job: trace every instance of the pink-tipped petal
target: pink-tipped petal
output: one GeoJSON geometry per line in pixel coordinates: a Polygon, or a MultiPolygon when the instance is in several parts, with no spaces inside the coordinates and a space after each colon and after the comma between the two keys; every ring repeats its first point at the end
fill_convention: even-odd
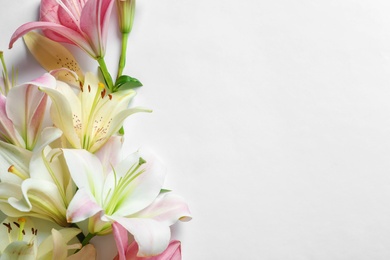
{"type": "Polygon", "coordinates": [[[143,210],[135,214],[138,217],[145,217],[152,218],[157,221],[166,225],[170,226],[177,222],[177,220],[185,221],[189,221],[192,217],[187,204],[184,199],[180,196],[170,192],[166,192],[168,193],[163,193],[158,196],[152,204],[143,210]]]}
{"type": "Polygon", "coordinates": [[[102,211],[102,209],[96,202],[92,195],[84,188],[80,188],[76,193],[73,198],[68,207],[66,214],[66,216],[68,223],[76,223],[84,220],[95,215],[96,214],[102,211]]]}
{"type": "Polygon", "coordinates": [[[126,260],[126,258],[125,253],[128,241],[128,233],[126,229],[121,225],[116,222],[115,221],[112,225],[113,234],[116,242],[118,252],[119,260],[126,260]]]}
{"type": "Polygon", "coordinates": [[[3,142],[9,143],[25,148],[25,142],[17,132],[15,129],[14,125],[10,118],[9,118],[7,114],[6,107],[8,102],[6,97],[0,94],[0,141],[5,141],[3,142]]]}

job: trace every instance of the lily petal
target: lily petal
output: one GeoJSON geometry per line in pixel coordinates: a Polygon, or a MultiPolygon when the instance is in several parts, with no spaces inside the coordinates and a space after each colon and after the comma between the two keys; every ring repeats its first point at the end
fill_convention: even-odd
{"type": "Polygon", "coordinates": [[[170,230],[169,226],[163,224],[156,221],[152,219],[134,218],[128,218],[113,216],[107,217],[117,222],[121,225],[132,234],[139,247],[138,256],[143,257],[157,255],[163,252],[167,247],[169,243],[170,239],[170,230]]]}
{"type": "Polygon", "coordinates": [[[20,147],[0,141],[0,148],[1,152],[0,159],[0,171],[2,174],[0,179],[3,182],[15,183],[20,184],[23,178],[22,179],[14,174],[8,173],[9,167],[14,166],[17,171],[21,173],[24,178],[29,178],[29,169],[28,165],[32,156],[32,152],[20,147]]]}
{"type": "Polygon", "coordinates": [[[134,240],[127,248],[125,254],[125,258],[121,258],[119,254],[118,255],[118,256],[113,259],[116,260],[180,260],[182,259],[181,250],[181,245],[180,241],[174,240],[169,243],[169,244],[166,250],[160,254],[159,255],[145,258],[141,257],[137,257],[138,247],[137,243],[134,240]]]}
{"type": "Polygon", "coordinates": [[[128,241],[128,233],[126,229],[121,225],[116,222],[115,221],[112,225],[112,228],[117,247],[119,258],[121,260],[125,260],[126,258],[125,253],[128,241]]]}
{"type": "Polygon", "coordinates": [[[51,109],[51,116],[54,124],[63,131],[67,139],[74,148],[81,148],[80,139],[74,129],[74,125],[68,123],[78,120],[73,118],[73,111],[71,105],[80,107],[80,103],[77,97],[67,84],[61,82],[57,82],[57,89],[42,87],[40,89],[49,95],[53,102],[51,109]]]}
{"type": "Polygon", "coordinates": [[[127,216],[135,213],[145,208],[153,202],[158,195],[163,184],[166,173],[166,168],[161,161],[152,153],[145,149],[141,149],[137,152],[129,156],[118,165],[115,169],[117,175],[116,177],[112,174],[107,177],[104,194],[107,194],[109,187],[114,187],[115,179],[113,178],[119,178],[124,176],[129,170],[129,166],[138,164],[141,159],[147,161],[140,166],[137,172],[144,172],[130,182],[126,188],[127,195],[123,197],[121,203],[117,207],[115,213],[116,215],[127,216]]]}
{"type": "Polygon", "coordinates": [[[80,18],[80,27],[82,31],[86,34],[94,45],[95,53],[99,53],[102,55],[99,57],[103,57],[105,52],[105,45],[107,34],[106,33],[110,15],[114,0],[88,0],[82,10],[80,18]]]}
{"type": "Polygon", "coordinates": [[[24,140],[16,130],[14,125],[11,119],[8,117],[7,110],[7,99],[6,97],[0,94],[0,141],[2,141],[16,145],[23,148],[26,146],[24,140]]]}
{"type": "Polygon", "coordinates": [[[84,220],[95,215],[103,210],[97,203],[96,201],[89,191],[88,191],[83,187],[77,191],[69,205],[67,211],[67,219],[68,223],[76,223],[84,220]]]}
{"type": "Polygon", "coordinates": [[[16,30],[12,36],[9,44],[9,48],[13,48],[12,47],[15,41],[24,35],[28,32],[32,30],[39,29],[45,29],[50,30],[63,37],[67,39],[67,41],[79,47],[85,51],[91,56],[96,58],[96,55],[86,39],[79,33],[69,28],[62,25],[57,24],[50,22],[43,22],[39,21],[37,22],[33,22],[25,24],[21,26],[16,30]]]}
{"type": "MultiPolygon", "coordinates": [[[[73,71],[77,74],[81,81],[83,80],[83,73],[78,63],[74,57],[63,45],[35,32],[31,31],[24,35],[23,38],[26,45],[31,53],[40,64],[46,71],[51,71],[57,69],[63,68],[67,68],[73,71]]],[[[58,76],[58,79],[68,83],[74,85],[78,84],[74,76],[69,73],[68,71],[62,70],[58,76]]]]}
{"type": "Polygon", "coordinates": [[[163,193],[158,196],[152,204],[143,210],[136,213],[136,217],[147,218],[151,218],[155,220],[170,226],[177,222],[177,220],[186,221],[190,221],[192,218],[187,204],[182,197],[170,192],[166,192],[168,193],[163,193]]]}
{"type": "Polygon", "coordinates": [[[96,251],[95,247],[91,244],[88,244],[82,248],[79,252],[68,257],[67,260],[92,260],[96,259],[96,251]]]}
{"type": "Polygon", "coordinates": [[[66,208],[63,199],[59,193],[56,185],[51,182],[43,180],[29,178],[31,179],[24,180],[21,186],[23,197],[21,198],[10,197],[8,200],[9,204],[16,209],[22,212],[28,213],[28,215],[34,216],[42,219],[46,219],[54,222],[62,226],[67,226],[66,217],[66,208]]]}
{"type": "Polygon", "coordinates": [[[103,188],[104,176],[103,169],[99,160],[96,156],[90,153],[85,150],[67,149],[63,149],[64,156],[66,160],[72,178],[79,189],[85,189],[86,193],[90,193],[96,200],[96,201],[101,206],[102,197],[101,199],[102,194],[101,193],[103,188]]]}

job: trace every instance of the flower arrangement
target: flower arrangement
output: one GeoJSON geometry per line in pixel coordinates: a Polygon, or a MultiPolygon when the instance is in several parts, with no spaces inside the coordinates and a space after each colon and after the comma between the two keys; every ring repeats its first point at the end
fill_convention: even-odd
{"type": "Polygon", "coordinates": [[[94,259],[99,256],[90,241],[93,237],[113,234],[118,252],[116,259],[181,259],[180,242],[171,239],[170,227],[178,220],[187,221],[192,217],[184,199],[163,187],[166,171],[162,162],[150,151],[141,149],[121,159],[121,149],[126,130],[123,125],[125,119],[135,113],[152,111],[142,107],[129,107],[129,102],[134,98],[137,88],[142,86],[139,80],[125,74],[127,40],[132,29],[135,9],[135,0],[41,0],[39,21],[22,24],[12,35],[9,48],[22,36],[29,51],[47,72],[28,82],[18,85],[16,81],[16,70],[8,71],[2,51],[0,57],[3,69],[0,100],[0,210],[6,217],[0,226],[0,259],[94,259]],[[118,61],[117,75],[113,78],[105,62],[108,25],[112,10],[116,6],[118,15],[118,26],[121,36],[121,54],[118,61]],[[62,43],[76,45],[98,63],[99,73],[84,73],[74,56],[62,43]]]}

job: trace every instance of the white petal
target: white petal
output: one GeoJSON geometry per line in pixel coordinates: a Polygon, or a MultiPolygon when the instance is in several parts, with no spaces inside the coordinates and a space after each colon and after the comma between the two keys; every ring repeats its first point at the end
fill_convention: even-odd
{"type": "Polygon", "coordinates": [[[78,126],[74,125],[74,121],[77,121],[78,114],[77,113],[80,109],[80,103],[77,97],[74,93],[72,89],[67,84],[57,81],[57,89],[45,88],[46,87],[39,88],[43,91],[49,95],[52,101],[51,112],[51,117],[55,125],[63,131],[69,142],[74,148],[81,148],[80,140],[77,134],[75,128],[78,126]]]}
{"type": "Polygon", "coordinates": [[[162,162],[152,153],[145,149],[141,149],[140,151],[133,154],[120,163],[115,169],[118,174],[118,178],[126,174],[132,165],[137,164],[141,158],[146,161],[145,163],[140,166],[139,171],[144,171],[141,175],[136,178],[130,183],[126,189],[128,195],[123,199],[115,212],[116,215],[127,216],[143,209],[150,205],[158,195],[164,182],[166,171],[166,169],[162,162]]]}
{"type": "Polygon", "coordinates": [[[15,175],[8,172],[9,167],[12,165],[26,177],[29,177],[29,164],[32,154],[31,152],[23,148],[20,148],[11,144],[0,141],[0,151],[1,149],[0,158],[0,171],[2,174],[0,178],[2,182],[21,183],[21,179],[15,175]]]}
{"type": "Polygon", "coordinates": [[[63,149],[63,151],[71,176],[78,188],[83,188],[90,192],[96,200],[99,205],[101,205],[102,188],[104,180],[104,175],[102,166],[98,158],[94,155],[90,153],[85,150],[69,149],[63,149]]]}
{"type": "Polygon", "coordinates": [[[152,218],[157,221],[161,222],[169,226],[173,224],[178,220],[187,221],[191,220],[191,214],[189,210],[188,206],[184,199],[180,196],[169,192],[160,194],[153,203],[143,210],[139,212],[137,212],[134,216],[142,218],[152,218]]]}
{"type": "Polygon", "coordinates": [[[67,225],[66,218],[66,208],[63,200],[61,196],[58,191],[57,186],[51,182],[43,180],[29,178],[31,179],[24,180],[21,186],[23,197],[19,198],[12,197],[8,200],[10,205],[16,209],[23,212],[28,212],[32,211],[37,214],[33,215],[43,219],[50,220],[58,224],[63,226],[67,225]]]}

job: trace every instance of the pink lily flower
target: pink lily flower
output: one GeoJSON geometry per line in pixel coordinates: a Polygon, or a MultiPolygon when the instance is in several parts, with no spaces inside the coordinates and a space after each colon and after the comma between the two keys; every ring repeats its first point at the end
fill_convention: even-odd
{"type": "Polygon", "coordinates": [[[45,35],[55,41],[69,43],[77,46],[84,50],[92,57],[97,60],[104,57],[107,34],[108,24],[114,0],[42,0],[40,10],[40,21],[27,23],[19,27],[12,36],[8,48],[12,48],[14,42],[28,32],[37,29],[43,29],[45,35]]]}
{"type": "Polygon", "coordinates": [[[117,223],[112,224],[114,237],[116,241],[118,251],[118,255],[113,260],[182,260],[181,251],[181,245],[180,241],[175,240],[171,241],[166,249],[160,254],[155,256],[147,257],[138,257],[137,254],[139,250],[138,244],[134,241],[127,246],[128,241],[128,237],[127,230],[117,223]]]}

